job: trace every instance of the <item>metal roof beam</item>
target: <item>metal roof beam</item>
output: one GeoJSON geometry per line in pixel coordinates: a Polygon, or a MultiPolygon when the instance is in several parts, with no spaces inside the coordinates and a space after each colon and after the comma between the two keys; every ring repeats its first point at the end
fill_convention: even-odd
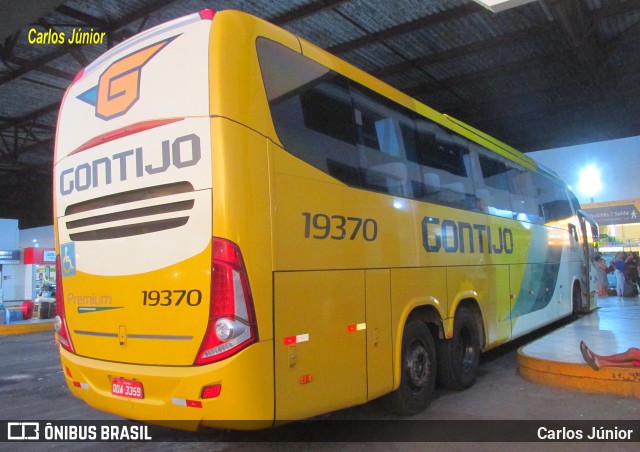
{"type": "Polygon", "coordinates": [[[125,16],[114,22],[107,28],[100,31],[111,32],[115,31],[118,29],[129,25],[138,20],[142,19],[150,14],[159,10],[178,1],[179,0],[158,0],[148,5],[125,16]]]}
{"type": "Polygon", "coordinates": [[[374,32],[348,42],[338,44],[325,50],[335,55],[345,53],[370,44],[374,41],[379,41],[396,37],[415,31],[419,29],[452,21],[465,16],[476,13],[486,13],[486,10],[476,3],[469,3],[434,14],[409,22],[395,26],[389,28],[378,32],[374,32]]]}
{"type": "Polygon", "coordinates": [[[57,12],[77,20],[86,24],[92,27],[101,29],[107,27],[108,23],[96,17],[73,8],[72,8],[64,4],[55,9],[57,12]]]}
{"type": "MultiPolygon", "coordinates": [[[[634,119],[640,112],[636,111],[634,116],[632,110],[626,110],[617,115],[615,111],[599,110],[590,114],[570,103],[551,105],[545,108],[534,111],[521,111],[501,120],[478,121],[472,124],[525,152],[600,141],[611,139],[612,133],[618,138],[640,135],[640,127],[634,119]],[[537,124],[535,128],[529,127],[531,123],[537,124]]],[[[631,105],[637,109],[638,105],[631,105]]]]}
{"type": "Polygon", "coordinates": [[[11,127],[20,126],[34,120],[38,119],[42,116],[53,112],[57,113],[60,106],[60,102],[56,102],[33,112],[20,118],[2,118],[4,121],[4,123],[0,123],[0,131],[3,131],[11,127]]]}
{"type": "Polygon", "coordinates": [[[414,67],[438,63],[444,61],[475,53],[479,51],[500,47],[511,42],[529,37],[533,33],[545,33],[552,32],[555,28],[553,24],[545,23],[529,29],[519,30],[515,32],[489,39],[475,42],[467,45],[436,53],[404,62],[387,66],[371,73],[375,76],[380,77],[405,71],[414,67]]]}
{"type": "MultiPolygon", "coordinates": [[[[557,28],[556,24],[551,23],[542,24],[493,38],[480,41],[467,45],[404,62],[387,66],[372,72],[372,75],[380,77],[408,70],[417,66],[432,64],[470,54],[493,47],[499,47],[514,41],[527,38],[535,34],[544,35],[555,32],[557,28]]],[[[601,20],[627,12],[629,7],[633,9],[640,9],[640,0],[629,0],[625,5],[617,5],[593,12],[593,21],[601,20]]],[[[336,47],[340,51],[340,45],[328,49],[331,53],[336,47]]],[[[363,45],[371,41],[364,40],[363,45]]],[[[386,35],[385,39],[391,37],[386,35]]],[[[349,50],[353,47],[349,45],[349,50]]]]}
{"type": "MultiPolygon", "coordinates": [[[[610,121],[614,118],[620,119],[622,111],[628,109],[634,105],[619,99],[608,99],[604,101],[597,102],[587,99],[570,96],[559,97],[558,99],[548,100],[544,106],[536,105],[530,100],[532,95],[549,91],[538,88],[535,92],[527,92],[497,100],[481,102],[469,105],[473,109],[473,113],[469,114],[470,109],[460,110],[456,107],[449,109],[454,117],[462,117],[463,110],[467,112],[463,120],[473,125],[493,123],[504,121],[512,121],[516,123],[521,120],[527,123],[536,122],[536,117],[540,118],[549,115],[562,118],[559,125],[575,116],[577,120],[585,114],[567,114],[566,110],[573,109],[574,113],[576,109],[586,112],[591,111],[593,115],[603,121],[610,121]]],[[[632,91],[625,93],[629,96],[636,95],[640,92],[640,88],[634,87],[632,91]]],[[[560,90],[569,86],[567,85],[557,85],[556,89],[560,90]]],[[[640,124],[635,125],[640,134],[640,124]]],[[[579,80],[574,84],[580,84],[579,80]]],[[[628,118],[630,122],[634,118],[628,118]]]]}
{"type": "Polygon", "coordinates": [[[273,23],[280,26],[284,26],[293,22],[324,11],[330,9],[334,8],[350,0],[320,0],[320,1],[299,7],[283,14],[282,15],[268,20],[273,23]]]}
{"type": "Polygon", "coordinates": [[[51,62],[67,54],[68,50],[65,45],[58,49],[44,56],[32,61],[30,61],[20,58],[14,57],[8,60],[8,63],[20,65],[19,69],[12,70],[8,77],[0,75],[0,86],[9,82],[20,78],[26,74],[34,70],[43,70],[44,67],[51,62]]]}
{"type": "MultiPolygon", "coordinates": [[[[441,80],[442,84],[451,87],[459,87],[508,74],[512,79],[516,74],[528,71],[535,70],[545,67],[551,67],[564,66],[569,64],[564,59],[559,57],[555,48],[550,50],[536,57],[494,66],[474,73],[470,73],[441,80]]],[[[626,36],[624,40],[617,39],[606,44],[603,44],[604,52],[608,54],[612,53],[622,48],[633,49],[634,47],[629,47],[636,43],[640,37],[640,26],[635,32],[626,36]]],[[[439,89],[439,85],[431,81],[427,81],[404,90],[405,93],[414,97],[420,96],[424,96],[439,89]]],[[[595,75],[583,73],[580,78],[585,81],[595,75]]],[[[614,68],[616,72],[621,66],[614,68]]],[[[624,74],[630,73],[625,69],[624,74]]],[[[575,77],[571,75],[571,81],[575,77]]],[[[634,46],[640,49],[639,45],[634,46]]]]}
{"type": "Polygon", "coordinates": [[[45,73],[54,77],[60,78],[68,81],[72,80],[75,74],[63,71],[46,65],[66,53],[66,52],[56,52],[55,56],[51,54],[32,62],[28,60],[18,57],[13,57],[11,63],[15,64],[21,67],[12,72],[11,77],[5,80],[0,81],[0,87],[1,85],[25,76],[28,73],[32,71],[37,71],[45,73]]]}

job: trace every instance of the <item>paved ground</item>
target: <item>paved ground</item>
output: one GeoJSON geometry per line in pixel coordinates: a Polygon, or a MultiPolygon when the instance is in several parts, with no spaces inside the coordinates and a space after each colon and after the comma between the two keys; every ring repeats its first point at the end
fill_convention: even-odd
{"type": "MultiPolygon", "coordinates": [[[[429,409],[413,418],[420,421],[447,420],[534,420],[542,422],[556,420],[640,420],[640,405],[639,400],[614,396],[588,394],[551,388],[526,381],[518,375],[516,348],[519,342],[484,356],[478,381],[471,389],[461,392],[439,390],[429,409]]],[[[13,336],[0,336],[0,420],[109,420],[118,418],[95,410],[71,396],[65,385],[52,333],[47,332],[13,336]]],[[[197,434],[197,438],[205,442],[156,443],[150,444],[101,443],[91,447],[91,451],[106,450],[273,450],[331,450],[335,449],[366,450],[468,450],[472,445],[474,450],[576,450],[602,450],[603,444],[573,443],[536,443],[532,444],[498,443],[370,443],[352,442],[348,443],[286,442],[292,439],[300,440],[299,434],[303,431],[311,438],[317,438],[325,432],[312,421],[292,425],[270,432],[276,432],[271,438],[282,443],[253,443],[251,433],[230,433],[213,430],[197,434]]],[[[323,417],[322,420],[339,421],[334,424],[354,431],[367,425],[369,421],[396,421],[375,403],[340,411],[323,417]]],[[[28,445],[18,444],[16,450],[37,450],[50,449],[87,450],[87,444],[38,443],[28,445]]],[[[168,442],[190,439],[192,433],[167,430],[164,436],[168,442]]],[[[638,442],[607,444],[607,450],[638,450],[638,442]]],[[[411,430],[427,422],[406,424],[411,430]]],[[[0,444],[0,450],[8,444],[0,444]]]]}

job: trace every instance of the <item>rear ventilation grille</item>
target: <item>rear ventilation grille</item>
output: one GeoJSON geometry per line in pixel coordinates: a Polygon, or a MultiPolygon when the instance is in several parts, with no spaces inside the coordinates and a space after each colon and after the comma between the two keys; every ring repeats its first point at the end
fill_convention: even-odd
{"type": "Polygon", "coordinates": [[[68,206],[65,211],[66,225],[71,241],[93,241],[119,238],[146,234],[184,226],[188,221],[195,202],[193,198],[194,190],[193,186],[188,181],[130,191],[98,198],[68,206]]]}
{"type": "Polygon", "coordinates": [[[155,206],[132,209],[108,214],[98,215],[91,217],[67,222],[67,228],[72,229],[85,226],[96,225],[113,221],[125,220],[170,212],[174,212],[193,209],[194,200],[188,200],[164,204],[155,206]]]}

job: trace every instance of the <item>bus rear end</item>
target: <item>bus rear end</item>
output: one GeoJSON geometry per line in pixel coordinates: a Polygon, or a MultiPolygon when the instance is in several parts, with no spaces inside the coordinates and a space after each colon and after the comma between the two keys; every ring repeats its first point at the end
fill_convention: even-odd
{"type": "Polygon", "coordinates": [[[147,30],[115,47],[82,71],[64,95],[58,122],[54,176],[56,237],[58,249],[58,335],[63,372],[72,393],[92,406],[127,418],[164,423],[189,430],[204,425],[257,428],[273,424],[272,342],[260,341],[246,261],[233,237],[216,237],[213,230],[215,185],[216,128],[210,106],[211,36],[216,14],[207,10],[147,30]]]}

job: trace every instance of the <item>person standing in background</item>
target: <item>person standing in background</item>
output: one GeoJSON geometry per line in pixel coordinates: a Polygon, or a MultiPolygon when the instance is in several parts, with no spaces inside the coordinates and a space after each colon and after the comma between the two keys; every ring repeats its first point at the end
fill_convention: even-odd
{"type": "Polygon", "coordinates": [[[598,253],[595,257],[594,261],[594,265],[596,270],[596,276],[597,294],[599,298],[603,298],[607,296],[607,289],[608,283],[606,273],[608,267],[605,262],[601,255],[598,253]]]}
{"type": "Polygon", "coordinates": [[[621,252],[616,255],[615,259],[612,264],[615,268],[614,272],[616,279],[616,292],[618,297],[622,297],[624,293],[624,289],[625,281],[624,272],[625,262],[626,258],[625,253],[621,252]]]}

